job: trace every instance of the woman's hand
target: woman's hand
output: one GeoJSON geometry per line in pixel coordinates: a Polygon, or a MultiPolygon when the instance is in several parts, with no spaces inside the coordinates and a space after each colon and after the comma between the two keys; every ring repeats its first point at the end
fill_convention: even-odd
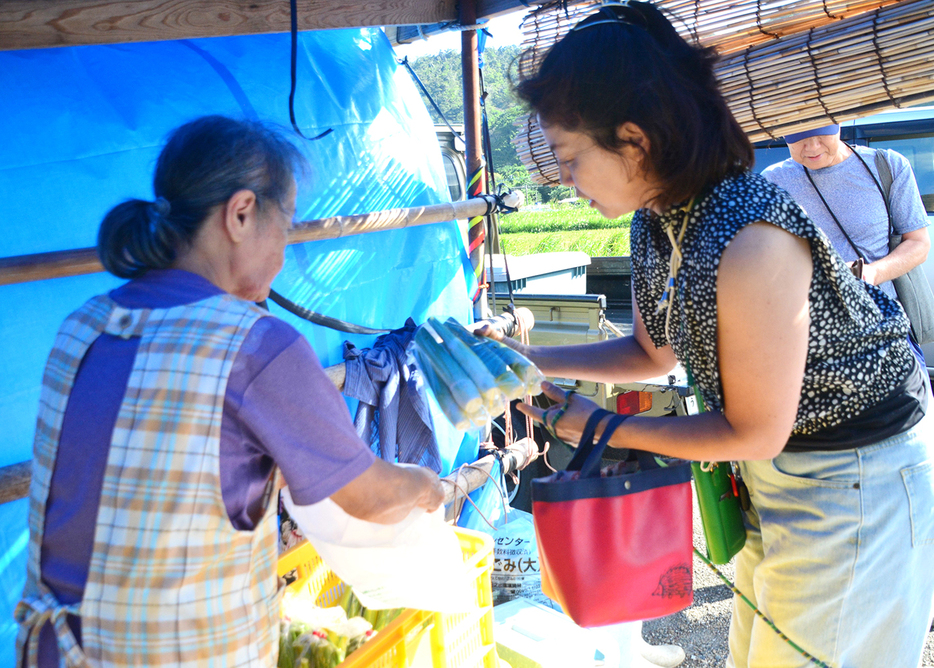
{"type": "Polygon", "coordinates": [[[421,489],[421,494],[416,502],[416,507],[422,508],[430,512],[432,512],[440,507],[444,501],[445,491],[438,475],[433,471],[425,467],[419,466],[406,466],[416,479],[415,486],[421,489]]]}
{"type": "Polygon", "coordinates": [[[483,336],[499,342],[515,350],[527,358],[531,358],[532,354],[531,347],[523,344],[511,337],[507,337],[498,329],[486,322],[483,322],[472,329],[473,335],[483,336]]]}
{"type": "MultiPolygon", "coordinates": [[[[518,410],[526,415],[543,424],[549,433],[573,447],[577,447],[587,421],[596,409],[600,408],[597,404],[573,392],[567,392],[552,383],[545,381],[542,385],[543,394],[556,403],[547,409],[543,409],[524,403],[517,404],[518,410]]],[[[603,430],[598,426],[597,434],[603,430]]]]}

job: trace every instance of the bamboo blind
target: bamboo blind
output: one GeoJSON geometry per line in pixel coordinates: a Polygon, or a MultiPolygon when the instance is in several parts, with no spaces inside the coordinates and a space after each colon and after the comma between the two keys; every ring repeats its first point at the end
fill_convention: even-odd
{"type": "MultiPolygon", "coordinates": [[[[805,31],[898,3],[900,0],[656,0],[654,4],[665,13],[679,32],[687,39],[717,48],[718,52],[725,56],[758,44],[805,31]]],[[[584,0],[565,9],[555,2],[528,13],[521,27],[526,37],[523,46],[534,47],[541,55],[576,23],[594,11],[601,4],[599,0],[584,0]]]]}
{"type": "Polygon", "coordinates": [[[852,119],[885,109],[934,100],[934,4],[929,0],[910,0],[749,49],[720,62],[717,69],[722,90],[736,118],[753,142],[827,124],[828,118],[835,122],[852,119]]]}
{"type": "MultiPolygon", "coordinates": [[[[929,0],[903,0],[896,2],[877,0],[750,0],[732,3],[722,0],[663,0],[657,4],[676,18],[673,22],[689,38],[695,35],[702,43],[730,51],[718,65],[717,74],[729,106],[753,142],[827,124],[829,119],[840,122],[891,108],[933,101],[934,93],[934,3],[929,0]],[[749,46],[737,52],[736,47],[744,38],[749,46]],[[756,33],[749,33],[750,15],[756,33]]],[[[522,24],[526,38],[520,67],[533,69],[551,46],[578,21],[594,11],[599,2],[586,2],[567,9],[553,8],[531,13],[522,24]]],[[[558,169],[533,118],[525,118],[515,141],[521,159],[538,183],[556,185],[558,169]]]]}

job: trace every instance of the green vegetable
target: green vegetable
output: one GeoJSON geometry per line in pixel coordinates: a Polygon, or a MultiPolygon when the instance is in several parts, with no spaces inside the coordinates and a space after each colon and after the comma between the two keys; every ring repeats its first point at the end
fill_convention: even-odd
{"type": "Polygon", "coordinates": [[[354,596],[353,594],[352,587],[345,585],[340,597],[338,605],[344,610],[348,618],[352,616],[351,614],[354,596]]]}
{"type": "Polygon", "coordinates": [[[445,324],[452,333],[470,347],[471,351],[476,354],[495,378],[498,387],[509,400],[520,398],[524,394],[525,385],[503,360],[500,356],[495,353],[492,349],[484,344],[485,337],[479,337],[471,333],[453,318],[449,318],[445,324]]]}
{"type": "Polygon", "coordinates": [[[415,345],[420,351],[424,360],[429,362],[439,381],[447,387],[453,399],[467,415],[475,414],[485,404],[476,386],[464,370],[452,357],[441,343],[422,325],[416,332],[414,340],[415,345]]]}
{"type": "Polygon", "coordinates": [[[485,365],[469,347],[453,333],[445,324],[430,316],[427,321],[421,328],[430,330],[436,341],[439,337],[450,355],[469,377],[479,391],[484,401],[485,408],[492,413],[498,414],[505,401],[503,393],[497,385],[496,380],[485,365]]]}
{"type": "Polygon", "coordinates": [[[379,611],[370,609],[364,608],[361,616],[375,628],[375,624],[379,611]]]}
{"type": "Polygon", "coordinates": [[[375,630],[380,631],[386,628],[404,609],[398,608],[400,609],[390,609],[380,610],[377,616],[376,623],[373,625],[375,630]]]}
{"type": "Polygon", "coordinates": [[[295,668],[295,658],[291,636],[289,632],[289,624],[281,621],[280,628],[278,668],[295,668]]]}

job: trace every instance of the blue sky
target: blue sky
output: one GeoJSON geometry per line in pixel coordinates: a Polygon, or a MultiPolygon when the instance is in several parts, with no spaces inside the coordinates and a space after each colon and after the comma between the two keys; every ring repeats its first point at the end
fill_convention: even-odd
{"type": "MultiPolygon", "coordinates": [[[[395,46],[394,50],[399,58],[408,56],[411,62],[424,55],[434,54],[446,49],[460,50],[461,41],[459,32],[448,32],[431,36],[427,39],[418,41],[409,44],[395,46]]],[[[525,8],[490,20],[487,28],[493,38],[488,38],[487,46],[496,46],[517,45],[521,43],[523,35],[518,28],[525,13],[525,8]]]]}

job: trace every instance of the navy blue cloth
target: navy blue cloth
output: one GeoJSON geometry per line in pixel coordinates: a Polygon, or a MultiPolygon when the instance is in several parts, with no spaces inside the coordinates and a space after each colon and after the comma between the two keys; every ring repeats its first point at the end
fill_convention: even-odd
{"type": "Polygon", "coordinates": [[[359,350],[351,342],[344,342],[344,357],[346,364],[346,377],[343,391],[344,395],[359,401],[354,423],[361,438],[386,461],[422,465],[440,474],[442,466],[437,442],[420,372],[413,366],[407,364],[406,350],[417,328],[413,320],[408,318],[404,327],[378,337],[372,348],[359,350]]]}

